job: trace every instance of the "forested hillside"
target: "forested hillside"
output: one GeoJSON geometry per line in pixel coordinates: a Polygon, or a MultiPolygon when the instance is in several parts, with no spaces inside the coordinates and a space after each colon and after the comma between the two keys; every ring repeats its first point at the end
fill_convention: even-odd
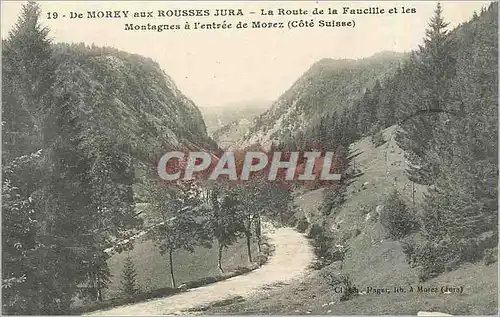
{"type": "Polygon", "coordinates": [[[373,135],[375,142],[383,142],[383,137],[377,131],[395,124],[401,127],[397,137],[398,144],[405,152],[410,165],[408,171],[410,180],[418,184],[430,186],[424,202],[414,211],[419,217],[419,231],[424,238],[418,243],[411,239],[404,242],[410,264],[420,267],[422,280],[462,263],[482,259],[485,250],[495,247],[498,233],[497,219],[498,151],[497,141],[498,133],[498,42],[497,38],[498,22],[498,3],[493,3],[479,14],[474,14],[471,20],[449,32],[440,5],[429,23],[424,42],[396,72],[384,81],[376,81],[352,107],[340,114],[322,118],[318,124],[283,141],[282,146],[289,148],[335,148],[340,144],[350,143],[362,136],[373,135]]]}
{"type": "Polygon", "coordinates": [[[282,142],[309,128],[317,123],[322,117],[341,112],[345,109],[349,109],[360,96],[378,80],[383,80],[395,72],[401,61],[405,59],[405,54],[390,52],[381,52],[369,58],[357,60],[341,59],[342,60],[323,59],[314,64],[303,76],[296,81],[290,89],[286,92],[265,112],[255,119],[248,133],[238,144],[242,148],[255,144],[259,144],[268,147],[273,143],[282,142]]]}
{"type": "Polygon", "coordinates": [[[73,299],[78,295],[102,300],[102,290],[109,281],[109,270],[106,263],[108,256],[103,250],[142,226],[135,207],[137,185],[151,186],[148,178],[154,177],[155,160],[167,150],[185,146],[214,150],[218,147],[207,135],[206,128],[198,108],[176,88],[173,82],[153,60],[108,48],[89,47],[83,44],[53,44],[49,39],[49,31],[38,23],[40,7],[32,1],[24,7],[17,24],[3,43],[2,62],[2,143],[3,176],[2,199],[3,313],[40,314],[68,313],[73,299]]]}

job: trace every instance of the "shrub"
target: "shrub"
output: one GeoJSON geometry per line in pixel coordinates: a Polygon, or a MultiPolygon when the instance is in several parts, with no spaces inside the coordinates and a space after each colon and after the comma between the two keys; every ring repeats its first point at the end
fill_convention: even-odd
{"type": "Polygon", "coordinates": [[[309,231],[307,235],[307,237],[311,239],[315,239],[323,234],[324,234],[323,229],[323,227],[317,223],[315,223],[310,226],[309,231]]]}
{"type": "Polygon", "coordinates": [[[474,262],[478,260],[483,258],[484,254],[484,249],[479,248],[478,240],[473,238],[466,239],[462,239],[456,242],[457,245],[454,250],[450,251],[455,251],[460,258],[461,261],[466,262],[474,262]]]}
{"type": "Polygon", "coordinates": [[[484,263],[485,265],[489,265],[494,263],[498,261],[498,247],[490,249],[488,249],[484,250],[484,263]]]}
{"type": "Polygon", "coordinates": [[[341,274],[339,278],[341,282],[344,286],[344,293],[343,291],[341,298],[340,296],[340,301],[345,301],[349,300],[358,295],[358,291],[356,287],[352,284],[352,282],[347,274],[341,274]]]}
{"type": "Polygon", "coordinates": [[[345,186],[333,186],[328,188],[324,198],[321,205],[319,209],[323,216],[329,216],[334,209],[337,208],[345,202],[345,190],[346,192],[345,186]]]}
{"type": "Polygon", "coordinates": [[[443,254],[437,253],[438,249],[436,245],[428,241],[421,246],[417,247],[415,254],[414,263],[418,264],[419,268],[419,279],[422,283],[430,278],[435,277],[445,270],[445,267],[441,257],[443,254]]]}
{"type": "Polygon", "coordinates": [[[306,232],[309,227],[309,223],[304,215],[302,215],[298,218],[297,222],[296,227],[299,232],[304,233],[306,232]]]}
{"type": "Polygon", "coordinates": [[[380,216],[381,223],[385,229],[388,237],[395,240],[401,239],[411,233],[418,229],[418,223],[414,215],[408,208],[398,192],[394,191],[386,200],[384,209],[380,216]]]}
{"type": "Polygon", "coordinates": [[[192,308],[186,310],[186,312],[195,312],[206,311],[212,308],[215,308],[227,306],[244,301],[244,298],[241,296],[236,296],[234,297],[217,301],[210,303],[210,304],[192,308]]]}
{"type": "Polygon", "coordinates": [[[185,283],[188,289],[195,288],[209,284],[214,283],[220,280],[222,278],[218,276],[207,276],[209,277],[204,277],[194,281],[190,281],[185,283]]]}
{"type": "Polygon", "coordinates": [[[337,272],[335,272],[329,269],[325,269],[320,272],[320,277],[324,280],[326,284],[332,288],[333,288],[341,284],[341,273],[337,272]]]}
{"type": "Polygon", "coordinates": [[[407,259],[408,264],[412,267],[418,267],[419,271],[419,277],[420,281],[424,281],[430,278],[436,277],[440,273],[454,269],[458,266],[461,261],[460,254],[460,244],[448,238],[438,242],[427,240],[417,243],[413,240],[409,239],[402,242],[402,247],[407,259]]]}
{"type": "Polygon", "coordinates": [[[401,242],[401,244],[402,250],[405,255],[408,264],[411,267],[415,266],[415,260],[416,256],[417,248],[416,242],[412,239],[406,239],[401,242]]]}
{"type": "Polygon", "coordinates": [[[371,139],[373,144],[376,146],[374,147],[378,147],[386,143],[386,141],[383,135],[382,131],[380,131],[373,135],[371,139]]]}
{"type": "Polygon", "coordinates": [[[264,265],[267,261],[268,260],[268,256],[264,254],[258,254],[256,258],[256,261],[255,262],[260,266],[264,265]]]}
{"type": "Polygon", "coordinates": [[[332,262],[339,261],[343,261],[348,250],[348,248],[346,247],[335,247],[330,253],[330,261],[332,262]]]}
{"type": "Polygon", "coordinates": [[[330,234],[325,227],[318,224],[312,225],[308,236],[313,239],[312,243],[314,250],[317,259],[313,266],[314,269],[320,269],[336,261],[343,261],[347,249],[343,247],[339,247],[335,246],[334,239],[330,234]]]}
{"type": "Polygon", "coordinates": [[[466,262],[474,263],[483,260],[486,265],[496,262],[497,258],[498,246],[491,248],[493,238],[498,237],[494,234],[484,233],[477,237],[464,238],[457,240],[453,237],[445,236],[438,239],[430,240],[429,237],[418,242],[413,239],[407,238],[401,242],[402,249],[410,266],[418,268],[420,281],[424,281],[428,279],[436,276],[443,272],[456,269],[461,263],[466,262]]]}
{"type": "Polygon", "coordinates": [[[248,273],[252,270],[250,269],[252,268],[239,266],[238,268],[234,270],[235,274],[240,275],[248,273]]]}
{"type": "Polygon", "coordinates": [[[358,294],[358,290],[352,283],[350,279],[349,275],[335,272],[334,271],[325,269],[324,271],[321,271],[320,276],[325,282],[329,287],[334,288],[341,284],[343,285],[343,291],[341,296],[340,301],[346,301],[351,299],[358,294]]]}

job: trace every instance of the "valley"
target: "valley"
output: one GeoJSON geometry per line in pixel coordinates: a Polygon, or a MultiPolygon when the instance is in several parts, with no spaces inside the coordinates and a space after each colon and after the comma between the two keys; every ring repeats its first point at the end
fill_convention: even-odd
{"type": "MultiPolygon", "coordinates": [[[[39,27],[40,5],[32,1],[23,6],[19,21],[3,42],[2,131],[2,202],[3,266],[2,313],[16,315],[198,315],[202,314],[355,315],[498,314],[498,3],[492,3],[448,31],[441,5],[437,4],[421,45],[410,53],[383,51],[364,58],[320,58],[274,101],[253,99],[208,107],[192,102],[154,59],[109,47],[50,41],[50,30],[39,27]],[[275,167],[296,159],[295,152],[323,153],[329,168],[321,171],[333,177],[326,182],[320,179],[289,179],[275,167]],[[213,178],[192,177],[196,169],[213,169],[213,158],[235,178],[228,182],[213,178]],[[270,155],[281,158],[250,174],[249,165],[254,168],[270,155]],[[194,153],[185,165],[169,166],[171,157],[181,162],[187,152],[194,153]],[[244,155],[259,152],[259,156],[244,155]]],[[[375,15],[385,13],[379,7],[343,8],[343,15],[375,15]]],[[[208,11],[170,10],[171,15],[206,15],[208,11]]],[[[320,27],[352,27],[333,19],[320,27]]],[[[308,12],[278,9],[277,14],[300,15],[308,12]]],[[[241,10],[218,9],[221,15],[239,15],[241,10]]],[[[147,24],[143,29],[157,31],[171,28],[147,24]]],[[[310,172],[317,175],[319,163],[310,172]]]]}

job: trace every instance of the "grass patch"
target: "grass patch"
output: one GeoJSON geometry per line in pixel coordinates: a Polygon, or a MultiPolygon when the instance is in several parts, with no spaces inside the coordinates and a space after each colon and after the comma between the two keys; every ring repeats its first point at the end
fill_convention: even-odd
{"type": "Polygon", "coordinates": [[[241,296],[235,296],[235,297],[213,302],[207,305],[202,306],[186,310],[188,312],[202,312],[217,308],[218,308],[243,302],[246,300],[241,296]]]}
{"type": "MultiPolygon", "coordinates": [[[[120,288],[122,278],[121,275],[125,259],[129,254],[135,264],[137,275],[136,280],[138,288],[143,292],[148,292],[157,289],[171,287],[171,279],[169,271],[169,266],[168,255],[160,255],[159,251],[153,241],[148,240],[136,241],[133,250],[113,255],[108,262],[112,276],[110,287],[105,291],[105,298],[116,297],[122,296],[120,288]]],[[[210,248],[197,247],[193,253],[181,250],[175,252],[173,261],[176,280],[177,285],[204,278],[215,277],[220,275],[217,265],[217,259],[218,251],[216,247],[210,248]]],[[[225,271],[229,272],[248,265],[248,261],[246,251],[246,244],[242,239],[224,251],[223,258],[223,267],[225,271]]],[[[257,255],[257,246],[255,241],[252,242],[252,251],[253,255],[257,255]]]]}
{"type": "MultiPolygon", "coordinates": [[[[182,288],[161,287],[147,290],[143,287],[138,294],[131,296],[125,296],[120,293],[119,287],[119,283],[114,285],[116,289],[115,292],[116,296],[103,301],[74,307],[71,314],[80,314],[93,311],[107,309],[119,306],[136,303],[156,298],[160,298],[174,295],[186,290],[199,287],[220,281],[248,273],[266,263],[268,259],[274,251],[274,247],[268,243],[267,237],[262,236],[262,253],[258,254],[255,245],[252,246],[255,257],[254,263],[244,266],[249,263],[246,258],[246,245],[244,241],[241,241],[227,250],[228,258],[228,265],[226,265],[226,273],[220,274],[217,268],[217,255],[215,252],[215,270],[210,269],[206,264],[203,272],[203,266],[198,266],[180,265],[181,271],[186,277],[177,284],[181,285],[184,284],[182,288]],[[189,271],[185,268],[198,268],[200,269],[189,276],[189,271]],[[231,254],[231,250],[236,250],[242,254],[231,254]],[[195,275],[202,275],[200,277],[193,279],[195,275]],[[207,273],[212,275],[207,277],[207,273]]],[[[133,250],[112,256],[116,260],[117,256],[123,256],[127,254],[132,254],[135,250],[137,253],[137,246],[141,247],[140,241],[133,250]]],[[[188,255],[201,257],[200,253],[187,254],[188,255]]],[[[138,278],[141,272],[144,277],[144,272],[137,270],[138,278]]],[[[143,267],[147,266],[148,262],[141,262],[143,267]]],[[[215,307],[224,306],[219,302],[215,307]]],[[[168,265],[164,268],[168,273],[168,265]]],[[[138,249],[146,252],[148,249],[138,249]]],[[[184,260],[190,260],[190,258],[184,257],[184,260]]],[[[200,258],[200,263],[206,259],[200,258]]],[[[204,249],[208,251],[210,255],[210,249],[204,249]]],[[[227,302],[226,306],[233,302],[227,302]]],[[[170,280],[162,282],[165,284],[170,280]]],[[[143,243],[149,241],[142,241],[143,243]]],[[[109,289],[107,294],[109,295],[109,289]]]]}

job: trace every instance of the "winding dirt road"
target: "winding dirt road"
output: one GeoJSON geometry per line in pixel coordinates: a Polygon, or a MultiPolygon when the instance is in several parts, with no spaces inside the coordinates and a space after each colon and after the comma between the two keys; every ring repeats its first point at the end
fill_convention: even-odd
{"type": "Polygon", "coordinates": [[[222,281],[165,298],[113,308],[114,309],[93,312],[89,315],[164,315],[179,314],[183,311],[205,305],[209,303],[239,296],[246,297],[259,291],[263,286],[280,282],[285,283],[294,279],[300,278],[308,271],[308,267],[314,257],[313,251],[304,235],[291,228],[272,229],[266,234],[275,248],[274,253],[265,265],[245,275],[238,276],[222,281]]]}

